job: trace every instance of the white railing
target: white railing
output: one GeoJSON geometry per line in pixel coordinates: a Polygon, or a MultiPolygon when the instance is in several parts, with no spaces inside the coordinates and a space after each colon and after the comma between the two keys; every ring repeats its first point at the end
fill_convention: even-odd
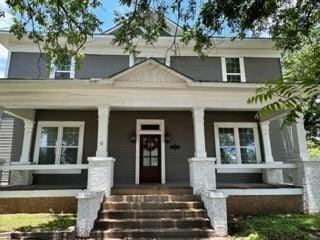
{"type": "Polygon", "coordinates": [[[267,163],[249,164],[217,164],[214,166],[218,169],[293,169],[297,168],[297,164],[295,163],[287,163],[275,162],[273,163],[267,163]]]}
{"type": "Polygon", "coordinates": [[[11,171],[18,170],[67,170],[76,169],[74,170],[81,169],[88,169],[88,164],[56,164],[58,165],[50,164],[40,164],[42,165],[34,164],[13,164],[11,165],[4,165],[0,166],[0,170],[7,170],[11,171]]]}

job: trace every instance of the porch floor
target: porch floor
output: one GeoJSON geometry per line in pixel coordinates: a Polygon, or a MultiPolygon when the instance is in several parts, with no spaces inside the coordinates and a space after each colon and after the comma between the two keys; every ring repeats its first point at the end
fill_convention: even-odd
{"type": "MultiPolygon", "coordinates": [[[[254,183],[221,183],[217,185],[217,189],[266,189],[297,188],[301,187],[287,184],[276,184],[254,183]]],[[[17,191],[22,190],[20,191],[33,190],[57,190],[80,189],[86,189],[86,186],[80,185],[18,185],[14,186],[0,186],[0,191],[17,191]]],[[[178,188],[190,188],[190,186],[185,184],[142,184],[138,185],[132,184],[125,184],[123,185],[115,185],[114,188],[133,188],[138,189],[136,188],[149,189],[157,189],[178,188]]]]}

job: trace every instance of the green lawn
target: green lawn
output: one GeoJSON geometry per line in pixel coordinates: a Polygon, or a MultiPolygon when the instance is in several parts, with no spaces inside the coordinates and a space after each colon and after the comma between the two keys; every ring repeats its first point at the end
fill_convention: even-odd
{"type": "Polygon", "coordinates": [[[70,226],[75,225],[76,219],[74,215],[70,214],[2,214],[0,217],[0,232],[13,231],[29,231],[33,232],[50,231],[66,230],[70,226]]]}
{"type": "Polygon", "coordinates": [[[311,215],[297,214],[281,214],[277,215],[261,216],[253,217],[249,217],[235,220],[235,222],[230,225],[231,235],[235,237],[244,237],[249,240],[311,240],[320,239],[320,214],[311,215]]]}

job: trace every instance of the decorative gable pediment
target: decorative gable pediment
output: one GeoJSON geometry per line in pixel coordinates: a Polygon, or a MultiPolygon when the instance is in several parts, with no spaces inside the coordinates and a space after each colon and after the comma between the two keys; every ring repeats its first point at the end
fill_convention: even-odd
{"type": "Polygon", "coordinates": [[[148,60],[125,70],[115,75],[111,78],[114,84],[121,84],[128,83],[132,85],[136,84],[137,85],[146,84],[146,86],[153,86],[172,85],[188,85],[188,83],[192,83],[192,80],[187,77],[164,65],[152,59],[148,59],[148,60]]]}

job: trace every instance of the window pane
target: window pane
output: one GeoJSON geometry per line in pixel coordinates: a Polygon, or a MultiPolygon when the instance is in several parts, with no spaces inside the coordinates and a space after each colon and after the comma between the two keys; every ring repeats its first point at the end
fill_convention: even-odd
{"type": "Polygon", "coordinates": [[[147,59],[146,57],[136,57],[134,61],[134,64],[136,64],[141,62],[147,59]]]}
{"type": "Polygon", "coordinates": [[[143,166],[150,166],[150,157],[144,157],[143,160],[143,166]]]}
{"type": "Polygon", "coordinates": [[[61,151],[60,160],[60,164],[76,164],[77,162],[77,160],[78,148],[62,148],[61,151]]]}
{"type": "Polygon", "coordinates": [[[70,79],[70,72],[55,72],[55,79],[70,79]]]}
{"type": "Polygon", "coordinates": [[[55,150],[57,149],[53,148],[49,148],[41,147],[39,152],[39,156],[38,163],[41,164],[55,164],[55,155],[56,157],[55,150]]]}
{"type": "Polygon", "coordinates": [[[239,75],[227,75],[227,81],[230,82],[241,82],[241,76],[239,75]]]}
{"type": "Polygon", "coordinates": [[[219,128],[219,136],[220,146],[235,146],[235,145],[234,128],[219,128]]]}
{"type": "Polygon", "coordinates": [[[159,58],[154,58],[161,63],[165,64],[166,60],[167,59],[163,58],[157,57],[159,58]]]}
{"type": "Polygon", "coordinates": [[[237,163],[236,154],[236,148],[234,147],[222,147],[224,148],[220,148],[221,158],[221,163],[226,164],[233,164],[237,163]]]}
{"type": "Polygon", "coordinates": [[[63,130],[63,137],[62,146],[78,146],[79,138],[79,127],[64,127],[63,130]]]}
{"type": "Polygon", "coordinates": [[[239,149],[241,150],[241,162],[244,163],[257,163],[256,152],[255,147],[247,147],[239,149]]]}
{"type": "Polygon", "coordinates": [[[70,56],[66,56],[63,61],[63,63],[56,66],[56,71],[70,71],[71,67],[71,58],[70,56]]]}
{"type": "Polygon", "coordinates": [[[240,142],[240,146],[254,146],[255,142],[254,141],[254,133],[253,128],[239,128],[239,134],[240,142]]]}
{"type": "Polygon", "coordinates": [[[40,145],[41,147],[52,146],[56,146],[58,132],[58,128],[56,127],[43,127],[41,128],[40,145]]]}
{"type": "Polygon", "coordinates": [[[240,73],[240,67],[239,58],[226,58],[226,67],[227,73],[240,73]]]}

